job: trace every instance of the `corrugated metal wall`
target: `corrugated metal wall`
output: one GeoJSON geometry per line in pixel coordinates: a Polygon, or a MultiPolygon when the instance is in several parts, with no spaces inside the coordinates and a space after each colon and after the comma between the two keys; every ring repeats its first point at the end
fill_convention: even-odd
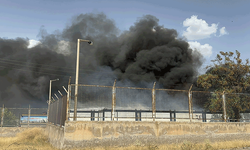
{"type": "Polygon", "coordinates": [[[49,111],[48,122],[53,123],[55,125],[57,125],[64,126],[66,118],[66,113],[67,101],[67,97],[66,95],[64,96],[58,100],[53,103],[50,104],[49,111]]]}

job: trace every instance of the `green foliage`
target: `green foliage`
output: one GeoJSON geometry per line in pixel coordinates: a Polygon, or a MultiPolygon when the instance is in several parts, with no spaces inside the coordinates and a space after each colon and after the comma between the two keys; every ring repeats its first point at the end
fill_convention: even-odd
{"type": "MultiPolygon", "coordinates": [[[[4,108],[4,115],[3,126],[16,126],[17,124],[16,118],[17,119],[15,115],[10,111],[6,108],[4,108]]],[[[1,117],[2,115],[2,110],[0,115],[1,117]]]]}
{"type": "Polygon", "coordinates": [[[206,74],[202,75],[198,77],[197,84],[206,90],[214,92],[212,96],[205,105],[205,108],[213,112],[218,111],[222,111],[222,93],[225,92],[226,94],[226,104],[227,116],[231,119],[236,119],[239,121],[240,117],[241,119],[240,112],[250,108],[250,100],[249,96],[245,94],[241,95],[232,93],[241,93],[246,92],[246,90],[250,85],[250,74],[249,61],[247,58],[246,63],[242,64],[242,59],[240,59],[240,54],[236,49],[236,55],[237,56],[233,57],[234,53],[232,52],[220,52],[220,55],[218,54],[215,60],[211,60],[215,64],[212,66],[208,66],[206,74]]]}

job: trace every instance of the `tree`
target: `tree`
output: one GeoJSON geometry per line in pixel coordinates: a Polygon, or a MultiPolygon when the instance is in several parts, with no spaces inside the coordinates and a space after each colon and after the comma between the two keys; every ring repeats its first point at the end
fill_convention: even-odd
{"type": "MultiPolygon", "coordinates": [[[[6,108],[4,108],[4,115],[3,126],[16,126],[17,125],[16,116],[10,111],[6,108]]],[[[0,115],[1,117],[2,115],[2,111],[0,115]]]]}
{"type": "Polygon", "coordinates": [[[246,110],[250,108],[250,95],[246,94],[246,91],[250,84],[250,76],[249,61],[247,58],[245,63],[242,63],[242,59],[240,59],[240,54],[236,49],[236,57],[233,57],[234,53],[232,52],[226,53],[221,51],[217,56],[215,60],[211,60],[214,62],[213,66],[207,66],[207,73],[198,77],[197,84],[203,88],[208,91],[215,92],[205,105],[205,108],[213,112],[218,111],[222,111],[222,96],[223,90],[226,94],[226,108],[227,116],[231,119],[236,119],[238,122],[241,117],[239,113],[246,110]],[[245,93],[245,94],[235,94],[237,93],[245,93]]]}

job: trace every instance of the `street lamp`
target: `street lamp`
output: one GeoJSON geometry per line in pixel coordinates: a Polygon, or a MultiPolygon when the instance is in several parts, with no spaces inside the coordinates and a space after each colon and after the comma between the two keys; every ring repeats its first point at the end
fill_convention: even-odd
{"type": "Polygon", "coordinates": [[[80,46],[80,42],[86,42],[90,45],[93,45],[93,42],[89,40],[78,39],[77,46],[77,53],[76,68],[76,73],[75,88],[75,96],[74,111],[74,119],[72,120],[76,121],[77,113],[77,103],[78,89],[78,85],[79,69],[79,56],[80,46]]]}
{"type": "Polygon", "coordinates": [[[49,91],[49,95],[48,108],[47,115],[47,119],[50,119],[48,118],[49,116],[49,111],[51,100],[51,90],[52,82],[54,81],[58,81],[60,79],[53,79],[55,80],[50,80],[50,86],[49,91]]]}

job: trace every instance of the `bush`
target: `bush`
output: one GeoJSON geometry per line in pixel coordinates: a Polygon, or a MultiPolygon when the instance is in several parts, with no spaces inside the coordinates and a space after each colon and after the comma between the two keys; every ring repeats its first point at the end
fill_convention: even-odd
{"type": "MultiPolygon", "coordinates": [[[[10,111],[6,108],[5,107],[4,111],[3,126],[16,126],[17,124],[16,118],[17,119],[15,115],[10,111]]],[[[1,110],[0,116],[2,117],[2,112],[1,110]]],[[[0,118],[0,124],[2,120],[0,118]]]]}

